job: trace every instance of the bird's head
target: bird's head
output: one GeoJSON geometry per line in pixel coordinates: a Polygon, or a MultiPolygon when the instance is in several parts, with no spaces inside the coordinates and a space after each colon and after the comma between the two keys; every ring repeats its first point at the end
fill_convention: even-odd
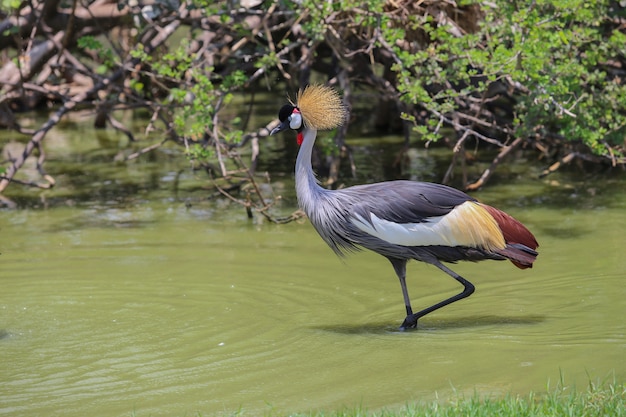
{"type": "Polygon", "coordinates": [[[279,111],[279,116],[280,124],[271,131],[271,135],[285,130],[290,129],[294,130],[298,132],[298,142],[299,146],[302,142],[303,138],[302,132],[304,128],[304,124],[300,110],[295,105],[289,104],[285,104],[279,111]]]}
{"type": "Polygon", "coordinates": [[[298,144],[301,144],[303,139],[303,131],[305,128],[317,130],[328,130],[336,128],[342,124],[346,116],[346,110],[337,92],[333,89],[329,87],[321,85],[311,85],[298,92],[295,103],[291,102],[280,108],[279,115],[280,124],[270,132],[273,134],[289,129],[295,130],[298,134],[298,144]]]}

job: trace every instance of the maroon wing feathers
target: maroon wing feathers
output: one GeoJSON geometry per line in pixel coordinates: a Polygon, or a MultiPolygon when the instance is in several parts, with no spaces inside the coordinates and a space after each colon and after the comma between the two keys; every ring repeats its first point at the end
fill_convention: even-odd
{"type": "Polygon", "coordinates": [[[509,215],[497,209],[487,205],[480,205],[495,219],[501,230],[508,247],[497,252],[509,259],[513,264],[522,269],[531,268],[538,254],[535,250],[539,245],[531,232],[521,223],[509,215]]]}

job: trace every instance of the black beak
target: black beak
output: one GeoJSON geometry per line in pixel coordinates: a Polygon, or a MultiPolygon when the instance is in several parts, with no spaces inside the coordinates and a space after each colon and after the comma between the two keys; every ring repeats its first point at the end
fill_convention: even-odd
{"type": "Polygon", "coordinates": [[[273,129],[272,130],[269,135],[273,135],[282,131],[286,130],[290,128],[290,124],[289,120],[285,120],[279,125],[273,129]]]}

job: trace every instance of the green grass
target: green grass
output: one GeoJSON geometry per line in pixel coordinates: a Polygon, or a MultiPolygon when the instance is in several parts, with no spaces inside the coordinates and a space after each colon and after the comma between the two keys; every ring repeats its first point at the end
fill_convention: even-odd
{"type": "Polygon", "coordinates": [[[601,417],[626,417],[626,384],[614,382],[600,386],[590,384],[587,390],[580,392],[575,389],[561,386],[542,394],[532,393],[526,396],[518,396],[508,395],[502,398],[487,398],[477,395],[467,398],[462,396],[447,402],[417,403],[407,405],[403,408],[395,410],[369,411],[361,409],[347,409],[339,411],[325,412],[318,412],[307,414],[287,414],[291,416],[306,417],[460,417],[485,417],[489,416],[510,417],[601,417]]]}
{"type": "MultiPolygon", "coordinates": [[[[273,411],[257,414],[268,417],[276,416],[303,417],[491,417],[495,416],[500,417],[626,417],[626,384],[614,382],[598,384],[590,383],[584,392],[560,384],[554,389],[549,389],[544,393],[532,393],[525,396],[509,395],[498,398],[489,398],[475,394],[470,397],[458,396],[446,402],[440,401],[412,403],[400,408],[371,411],[358,407],[331,411],[319,411],[308,413],[285,413],[273,411]]],[[[232,413],[220,414],[234,417],[258,415],[242,408],[232,413]]],[[[136,417],[142,414],[132,411],[130,417],[136,417]]],[[[204,417],[208,415],[199,412],[193,416],[204,417]]]]}

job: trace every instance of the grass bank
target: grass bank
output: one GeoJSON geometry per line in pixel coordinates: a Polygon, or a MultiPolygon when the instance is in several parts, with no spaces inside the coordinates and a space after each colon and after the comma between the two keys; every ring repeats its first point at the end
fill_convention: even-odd
{"type": "Polygon", "coordinates": [[[577,390],[571,387],[560,386],[544,393],[534,393],[524,396],[518,396],[508,395],[502,398],[486,398],[477,394],[470,397],[461,396],[447,402],[440,402],[408,404],[404,408],[393,410],[369,411],[361,409],[346,409],[339,411],[309,413],[311,414],[289,414],[290,416],[305,417],[456,417],[483,417],[491,416],[506,417],[601,417],[626,417],[626,384],[614,382],[601,385],[590,384],[586,390],[577,390]]]}

